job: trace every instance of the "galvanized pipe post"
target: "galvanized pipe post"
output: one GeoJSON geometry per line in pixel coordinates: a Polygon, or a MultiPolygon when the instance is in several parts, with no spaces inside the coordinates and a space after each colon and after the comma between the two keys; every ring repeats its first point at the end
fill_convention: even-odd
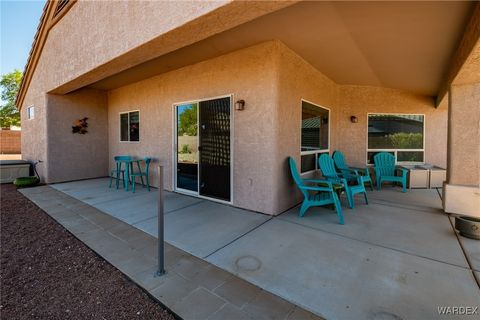
{"type": "Polygon", "coordinates": [[[156,276],[161,276],[165,274],[164,259],[164,197],[163,174],[163,166],[159,164],[158,169],[159,184],[158,193],[158,269],[156,272],[156,276]]]}

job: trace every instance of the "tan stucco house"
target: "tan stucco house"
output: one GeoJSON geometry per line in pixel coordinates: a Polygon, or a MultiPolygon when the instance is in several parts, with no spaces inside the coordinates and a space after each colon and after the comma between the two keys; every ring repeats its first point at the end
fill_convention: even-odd
{"type": "Polygon", "coordinates": [[[152,184],[157,186],[157,163],[165,166],[165,185],[166,189],[229,203],[234,206],[275,215],[297,204],[300,199],[289,173],[286,157],[294,156],[304,176],[314,175],[318,154],[341,150],[351,165],[367,166],[374,154],[382,150],[394,153],[399,163],[427,163],[447,168],[447,180],[442,192],[446,212],[480,215],[480,5],[476,2],[418,2],[196,1],[63,1],[47,1],[30,56],[17,100],[22,115],[22,157],[27,160],[43,160],[37,168],[44,182],[51,183],[106,176],[113,167],[115,155],[151,156],[157,161],[151,171],[152,184]],[[87,117],[88,133],[72,134],[72,122],[87,117]],[[398,135],[396,143],[384,138],[390,135],[398,135]]]}

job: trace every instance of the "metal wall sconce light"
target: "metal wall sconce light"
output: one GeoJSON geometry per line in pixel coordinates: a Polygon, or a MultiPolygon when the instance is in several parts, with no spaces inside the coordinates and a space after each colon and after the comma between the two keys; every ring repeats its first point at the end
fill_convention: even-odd
{"type": "Polygon", "coordinates": [[[244,110],[245,108],[245,101],[243,100],[239,100],[237,101],[236,101],[235,105],[235,109],[239,111],[244,110]]]}
{"type": "Polygon", "coordinates": [[[357,123],[358,122],[358,118],[355,116],[351,116],[350,119],[352,123],[357,123]]]}

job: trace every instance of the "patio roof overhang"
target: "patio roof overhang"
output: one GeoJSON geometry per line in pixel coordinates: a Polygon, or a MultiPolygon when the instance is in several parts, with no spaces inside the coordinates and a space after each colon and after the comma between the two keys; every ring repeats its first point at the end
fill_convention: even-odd
{"type": "Polygon", "coordinates": [[[373,2],[369,3],[349,2],[302,2],[267,15],[135,67],[95,83],[92,87],[109,90],[136,81],[252,45],[273,39],[279,39],[320,71],[339,84],[372,86],[394,88],[429,96],[437,97],[439,105],[446,93],[444,87],[449,85],[454,78],[450,69],[461,69],[472,50],[472,39],[478,39],[474,21],[469,23],[472,16],[480,16],[478,12],[474,15],[476,2],[373,2]],[[463,46],[459,50],[463,54],[458,54],[459,44],[463,46]],[[469,38],[465,42],[465,35],[469,38]]]}
{"type": "MultiPolygon", "coordinates": [[[[430,2],[303,2],[285,5],[259,13],[255,19],[241,24],[226,24],[223,29],[203,39],[187,42],[182,46],[159,46],[160,42],[155,39],[49,91],[56,94],[65,94],[87,86],[103,90],[110,90],[160,74],[269,40],[280,40],[321,72],[338,84],[370,86],[393,88],[437,98],[437,106],[443,101],[451,83],[458,80],[466,69],[471,78],[480,73],[478,58],[480,33],[479,29],[480,5],[476,1],[458,2],[454,1],[430,2]]],[[[224,10],[224,14],[232,14],[232,10],[224,10]]],[[[194,27],[186,26],[191,34],[194,27]]],[[[233,10],[238,16],[245,13],[233,10]]],[[[174,38],[173,33],[166,38],[174,38]]]]}

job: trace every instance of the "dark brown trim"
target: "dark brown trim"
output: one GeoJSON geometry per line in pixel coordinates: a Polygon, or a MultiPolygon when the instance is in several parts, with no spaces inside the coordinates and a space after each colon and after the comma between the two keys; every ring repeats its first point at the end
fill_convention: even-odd
{"type": "Polygon", "coordinates": [[[51,29],[70,9],[75,3],[78,0],[71,0],[65,5],[64,5],[62,9],[56,14],[57,5],[56,7],[55,5],[55,10],[54,15],[52,19],[49,24],[48,29],[51,29]]]}

